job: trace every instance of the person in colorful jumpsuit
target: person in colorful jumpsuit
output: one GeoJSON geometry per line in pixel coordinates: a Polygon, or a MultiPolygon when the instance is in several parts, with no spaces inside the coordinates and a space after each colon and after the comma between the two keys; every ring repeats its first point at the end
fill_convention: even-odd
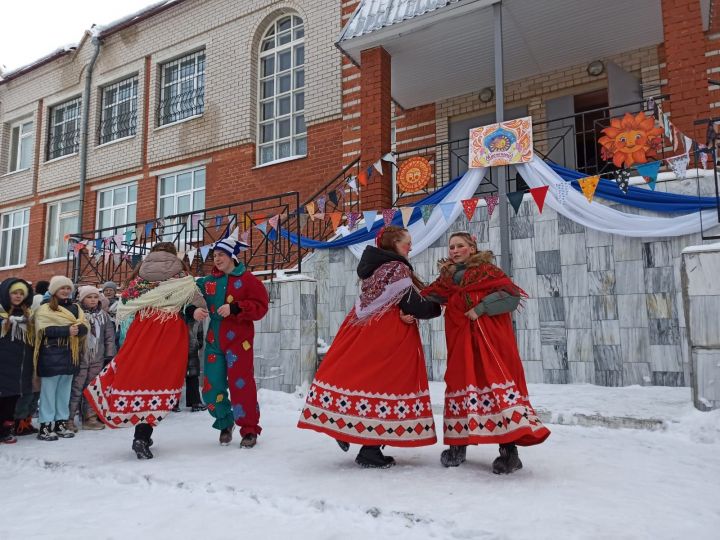
{"type": "Polygon", "coordinates": [[[268,310],[269,297],[264,285],[236,259],[243,245],[231,236],[213,244],[213,268],[211,274],[199,279],[197,283],[208,305],[210,322],[206,337],[204,360],[203,399],[215,421],[212,426],[220,431],[220,444],[225,446],[231,443],[234,426],[239,425],[242,439],[240,444],[241,448],[253,448],[261,431],[259,423],[260,413],[254,376],[253,354],[254,322],[262,319],[268,310]]]}

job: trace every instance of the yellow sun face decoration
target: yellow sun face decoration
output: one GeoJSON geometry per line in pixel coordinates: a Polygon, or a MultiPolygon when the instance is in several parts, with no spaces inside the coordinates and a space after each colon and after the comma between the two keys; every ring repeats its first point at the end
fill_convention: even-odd
{"type": "Polygon", "coordinates": [[[661,143],[663,129],[655,126],[655,122],[653,116],[646,116],[642,111],[636,114],[626,113],[622,119],[616,118],[612,119],[610,126],[602,130],[603,136],[598,141],[602,148],[602,154],[605,159],[611,160],[616,167],[629,167],[635,164],[641,164],[657,157],[657,149],[661,143]]]}

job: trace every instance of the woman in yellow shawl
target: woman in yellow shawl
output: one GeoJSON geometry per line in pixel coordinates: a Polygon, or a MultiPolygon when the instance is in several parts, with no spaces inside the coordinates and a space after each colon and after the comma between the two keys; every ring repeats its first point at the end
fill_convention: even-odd
{"type": "Polygon", "coordinates": [[[73,376],[76,371],[89,329],[89,325],[80,306],[71,300],[73,282],[65,276],[55,276],[51,279],[48,291],[51,296],[49,301],[41,305],[35,313],[35,358],[37,373],[41,380],[40,405],[39,417],[40,427],[38,439],[48,441],[74,437],[74,433],[66,428],[69,417],[69,402],[73,376]]]}

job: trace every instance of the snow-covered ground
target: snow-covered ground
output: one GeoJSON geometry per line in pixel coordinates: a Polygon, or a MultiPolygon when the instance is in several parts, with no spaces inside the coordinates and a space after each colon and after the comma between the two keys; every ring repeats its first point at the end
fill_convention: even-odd
{"type": "MultiPolygon", "coordinates": [[[[416,449],[385,449],[398,460],[398,466],[387,470],[360,470],[353,462],[355,447],[344,455],[329,437],[295,428],[302,400],[297,396],[261,390],[263,433],[255,450],[240,450],[237,436],[230,447],[219,447],[208,413],[178,413],[168,418],[154,433],[156,460],[138,461],[130,450],[131,430],[82,432],[74,439],[48,443],[24,436],[16,445],[0,446],[0,538],[198,539],[202,538],[297,539],[444,538],[513,539],[640,539],[716,539],[720,527],[720,411],[701,413],[691,409],[687,389],[612,389],[582,386],[531,385],[535,406],[554,413],[608,414],[659,418],[667,422],[667,429],[658,431],[553,425],[551,438],[541,446],[519,450],[526,468],[506,478],[489,472],[497,447],[469,448],[467,464],[455,469],[443,469],[439,463],[440,445],[416,449]]],[[[441,403],[442,386],[434,383],[433,402],[441,403]]]]}

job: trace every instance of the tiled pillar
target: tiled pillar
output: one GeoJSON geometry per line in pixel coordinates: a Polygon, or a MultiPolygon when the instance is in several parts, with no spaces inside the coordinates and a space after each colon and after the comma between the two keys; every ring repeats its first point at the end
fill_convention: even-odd
{"type": "Polygon", "coordinates": [[[671,113],[672,122],[682,131],[688,134],[694,133],[693,123],[695,119],[708,117],[710,101],[708,86],[707,63],[705,41],[701,13],[701,3],[697,0],[662,0],[662,8],[667,84],[662,91],[670,95],[669,109],[671,113]]]}
{"type": "MultiPolygon", "coordinates": [[[[371,166],[391,149],[391,58],[388,52],[381,47],[361,51],[361,165],[364,170],[371,166]]],[[[373,172],[370,182],[361,191],[362,209],[375,210],[392,207],[392,189],[390,169],[387,163],[383,161],[383,175],[373,172]]]]}

